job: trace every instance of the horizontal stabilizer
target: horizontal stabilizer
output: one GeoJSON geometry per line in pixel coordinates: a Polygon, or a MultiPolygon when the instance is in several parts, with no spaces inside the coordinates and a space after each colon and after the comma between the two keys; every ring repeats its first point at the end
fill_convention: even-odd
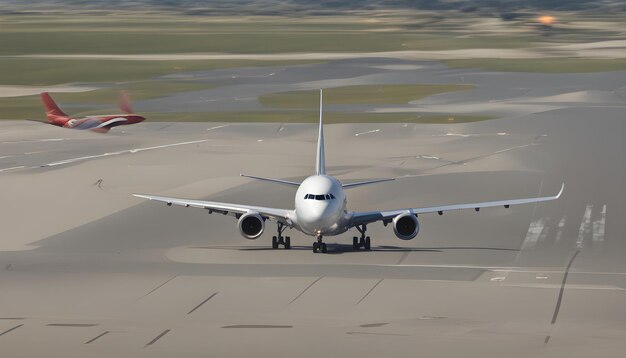
{"type": "Polygon", "coordinates": [[[393,181],[396,179],[394,178],[388,178],[386,179],[378,179],[366,181],[356,182],[354,183],[342,184],[342,188],[346,189],[351,188],[367,185],[371,184],[384,182],[393,181]]]}
{"type": "Polygon", "coordinates": [[[244,174],[240,174],[241,177],[244,177],[253,179],[258,180],[271,182],[286,185],[299,187],[301,183],[295,182],[279,179],[268,178],[253,176],[246,175],[244,174]]]}

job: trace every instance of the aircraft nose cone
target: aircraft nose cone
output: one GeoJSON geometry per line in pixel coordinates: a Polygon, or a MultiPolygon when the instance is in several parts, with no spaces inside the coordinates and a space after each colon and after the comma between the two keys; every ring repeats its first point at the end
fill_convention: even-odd
{"type": "Polygon", "coordinates": [[[309,210],[310,217],[313,219],[317,219],[321,218],[324,214],[325,210],[325,208],[323,204],[319,204],[319,205],[312,206],[309,210]]]}
{"type": "Polygon", "coordinates": [[[329,209],[329,205],[325,203],[317,203],[317,205],[312,205],[308,207],[303,213],[303,218],[309,228],[316,230],[323,229],[332,224],[333,219],[331,213],[329,209]]]}
{"type": "Polygon", "coordinates": [[[145,117],[136,115],[134,115],[127,117],[128,119],[128,124],[134,124],[142,122],[146,119],[145,117]]]}

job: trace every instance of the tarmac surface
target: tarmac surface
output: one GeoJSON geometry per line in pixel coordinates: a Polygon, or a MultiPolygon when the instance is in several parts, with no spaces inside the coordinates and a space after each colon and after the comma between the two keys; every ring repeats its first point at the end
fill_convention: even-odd
{"type": "MultiPolygon", "coordinates": [[[[434,125],[394,124],[338,124],[325,127],[328,172],[346,182],[393,176],[408,176],[400,180],[349,190],[348,207],[352,210],[392,209],[555,194],[565,181],[565,192],[560,200],[542,204],[420,216],[421,233],[408,243],[395,238],[391,227],[368,225],[373,251],[351,251],[352,232],[327,239],[329,254],[312,254],[311,238],[290,230],[293,250],[270,250],[270,239],[276,228],[269,224],[259,240],[250,241],[239,236],[235,219],[197,209],[161,205],[131,197],[136,192],[288,208],[293,208],[293,188],[241,178],[238,173],[298,180],[312,174],[315,158],[316,124],[143,123],[113,130],[107,135],[62,129],[33,122],[0,121],[0,214],[2,229],[0,248],[0,355],[10,357],[155,357],[328,356],[355,357],[503,357],[621,357],[626,347],[626,221],[624,107],[616,99],[611,106],[581,101],[543,111],[529,111],[502,119],[466,124],[434,125]]],[[[602,91],[620,91],[618,80],[602,91]]],[[[583,75],[579,87],[595,83],[583,75]]],[[[519,100],[514,91],[505,100],[510,103],[519,100]]],[[[486,93],[474,102],[490,104],[486,93]]]]}
{"type": "Polygon", "coordinates": [[[626,71],[591,73],[550,73],[494,72],[477,69],[454,69],[433,61],[414,61],[384,58],[362,58],[358,59],[335,60],[323,63],[293,66],[255,67],[200,71],[164,76],[161,79],[220,85],[210,89],[180,93],[166,98],[138,101],[134,105],[138,111],[157,112],[178,112],[233,111],[260,110],[265,109],[257,98],[261,95],[270,93],[358,85],[403,84],[471,84],[477,86],[474,90],[439,94],[403,105],[326,105],[326,110],[378,112],[411,112],[427,114],[435,113],[510,116],[542,112],[554,109],[578,107],[581,103],[590,107],[625,106],[626,102],[626,71]]]}

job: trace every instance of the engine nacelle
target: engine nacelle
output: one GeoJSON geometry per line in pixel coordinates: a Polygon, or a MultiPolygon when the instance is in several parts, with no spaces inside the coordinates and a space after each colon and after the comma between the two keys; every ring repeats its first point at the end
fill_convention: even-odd
{"type": "Polygon", "coordinates": [[[413,214],[406,213],[396,216],[393,220],[393,226],[394,232],[397,237],[402,240],[410,240],[416,237],[419,231],[419,223],[417,217],[413,214]]]}
{"type": "Polygon", "coordinates": [[[240,233],[244,238],[253,240],[261,236],[264,230],[264,220],[260,214],[252,212],[242,215],[239,219],[238,224],[238,228],[240,233]]]}

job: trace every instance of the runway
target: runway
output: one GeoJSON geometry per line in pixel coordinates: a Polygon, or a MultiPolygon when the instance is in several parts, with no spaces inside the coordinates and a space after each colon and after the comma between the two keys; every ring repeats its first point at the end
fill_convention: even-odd
{"type": "Polygon", "coordinates": [[[239,173],[299,180],[313,173],[316,124],[144,123],[103,135],[62,129],[31,122],[0,121],[0,215],[3,233],[0,242],[0,355],[5,356],[92,357],[129,356],[237,357],[241,356],[444,357],[456,356],[561,357],[621,357],[626,346],[626,299],[625,180],[626,125],[621,107],[582,104],[470,124],[438,125],[390,124],[338,124],[325,127],[328,172],[346,182],[395,176],[406,178],[348,191],[348,207],[352,210],[388,209],[556,194],[562,182],[567,184],[562,199],[544,204],[420,216],[421,232],[415,241],[396,240],[392,228],[371,224],[372,252],[351,252],[352,232],[328,239],[329,255],[311,253],[312,239],[290,230],[294,250],[270,250],[273,225],[255,242],[239,237],[235,219],[197,209],[162,205],[131,197],[136,192],[287,208],[293,208],[294,189],[239,177],[239,173]]]}
{"type": "Polygon", "coordinates": [[[470,68],[466,69],[450,68],[437,61],[416,61],[387,58],[368,58],[364,56],[360,58],[327,61],[323,63],[292,66],[256,67],[226,69],[177,74],[159,77],[160,80],[180,80],[200,84],[213,84],[214,88],[203,90],[180,93],[164,98],[137,101],[134,106],[138,111],[167,113],[178,112],[183,108],[185,112],[266,110],[258,100],[259,96],[270,93],[359,85],[426,84],[461,84],[477,86],[473,90],[444,93],[402,104],[373,104],[325,105],[328,110],[353,112],[394,113],[484,115],[512,117],[565,108],[577,108],[581,105],[589,108],[626,107],[626,75],[624,71],[589,73],[551,73],[495,72],[470,68]]]}

